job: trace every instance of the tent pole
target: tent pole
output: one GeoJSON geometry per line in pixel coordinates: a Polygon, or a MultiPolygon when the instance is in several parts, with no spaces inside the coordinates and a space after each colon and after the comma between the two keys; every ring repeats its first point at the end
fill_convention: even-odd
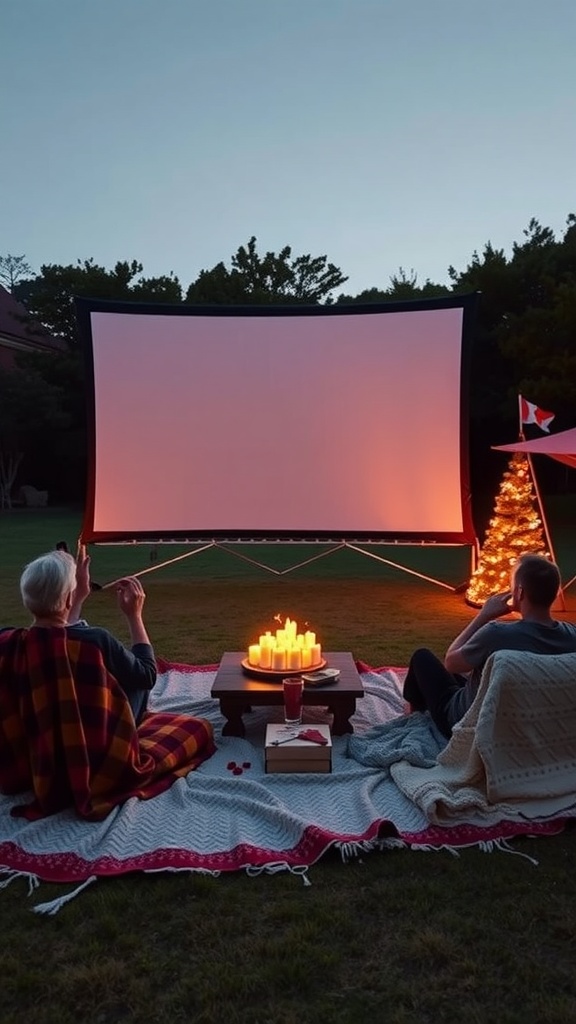
{"type": "MultiPolygon", "coordinates": [[[[549,551],[553,561],[556,562],[556,558],[549,531],[544,509],[539,490],[530,453],[526,453],[532,479],[539,507],[547,543],[549,551]]],[[[564,588],[561,586],[558,596],[561,611],[566,611],[566,606],[564,596],[564,588]]]]}

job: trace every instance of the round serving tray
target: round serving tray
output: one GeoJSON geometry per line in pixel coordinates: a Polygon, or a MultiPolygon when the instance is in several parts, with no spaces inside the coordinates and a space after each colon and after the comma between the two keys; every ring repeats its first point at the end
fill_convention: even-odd
{"type": "Polygon", "coordinates": [[[257,679],[262,679],[270,681],[280,682],[285,678],[293,676],[299,676],[307,672],[313,672],[318,671],[326,667],[327,661],[323,659],[312,667],[304,669],[294,669],[280,670],[266,669],[250,665],[247,657],[240,663],[245,674],[257,679]]]}

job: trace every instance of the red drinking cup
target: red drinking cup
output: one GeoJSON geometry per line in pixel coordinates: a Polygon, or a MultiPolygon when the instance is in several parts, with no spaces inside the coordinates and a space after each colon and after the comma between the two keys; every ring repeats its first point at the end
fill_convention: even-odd
{"type": "Polygon", "coordinates": [[[304,684],[302,677],[298,676],[283,679],[284,716],[286,724],[300,724],[302,719],[302,704],[304,684]]]}

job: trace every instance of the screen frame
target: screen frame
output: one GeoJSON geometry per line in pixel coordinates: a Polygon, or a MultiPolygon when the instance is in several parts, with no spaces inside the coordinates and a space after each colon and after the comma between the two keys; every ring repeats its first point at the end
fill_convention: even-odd
{"type": "Polygon", "coordinates": [[[84,543],[196,543],[211,540],[235,543],[264,543],[297,541],[423,544],[449,544],[476,545],[477,539],[473,521],[470,482],[469,429],[469,385],[473,331],[475,325],[479,292],[399,302],[359,304],[303,305],[228,306],[144,303],[76,297],[74,301],[85,366],[88,463],[86,497],[82,536],[84,543]],[[138,316],[211,317],[231,318],[246,317],[303,317],[355,315],[369,316],[445,309],[462,309],[462,330],[460,360],[460,430],[459,442],[462,531],[414,532],[410,531],[322,530],[222,530],[110,531],[95,530],[96,472],[96,409],[94,359],[91,316],[100,313],[126,314],[138,316]]]}

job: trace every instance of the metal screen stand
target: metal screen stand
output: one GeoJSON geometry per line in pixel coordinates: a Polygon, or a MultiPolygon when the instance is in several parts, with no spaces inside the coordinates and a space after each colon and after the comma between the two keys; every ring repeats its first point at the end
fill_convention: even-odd
{"type": "MultiPolygon", "coordinates": [[[[328,550],[319,552],[284,569],[278,569],[229,547],[225,543],[212,539],[211,541],[183,554],[153,565],[131,574],[137,578],[161,568],[193,556],[212,548],[217,548],[230,555],[279,577],[284,576],[300,568],[347,548],[360,554],[379,561],[388,566],[454,592],[461,590],[461,586],[455,586],[405,566],[345,540],[336,543],[313,540],[293,542],[298,544],[309,543],[316,546],[326,543],[333,544],[328,550]]],[[[477,548],[471,546],[471,573],[474,569],[477,548]]],[[[117,584],[122,577],[102,585],[102,589],[107,589],[117,584]]],[[[406,546],[460,547],[464,545],[428,545],[423,544],[406,546]]],[[[279,539],[278,543],[292,543],[279,539]]],[[[241,543],[266,543],[264,542],[243,542],[241,543]]]]}

